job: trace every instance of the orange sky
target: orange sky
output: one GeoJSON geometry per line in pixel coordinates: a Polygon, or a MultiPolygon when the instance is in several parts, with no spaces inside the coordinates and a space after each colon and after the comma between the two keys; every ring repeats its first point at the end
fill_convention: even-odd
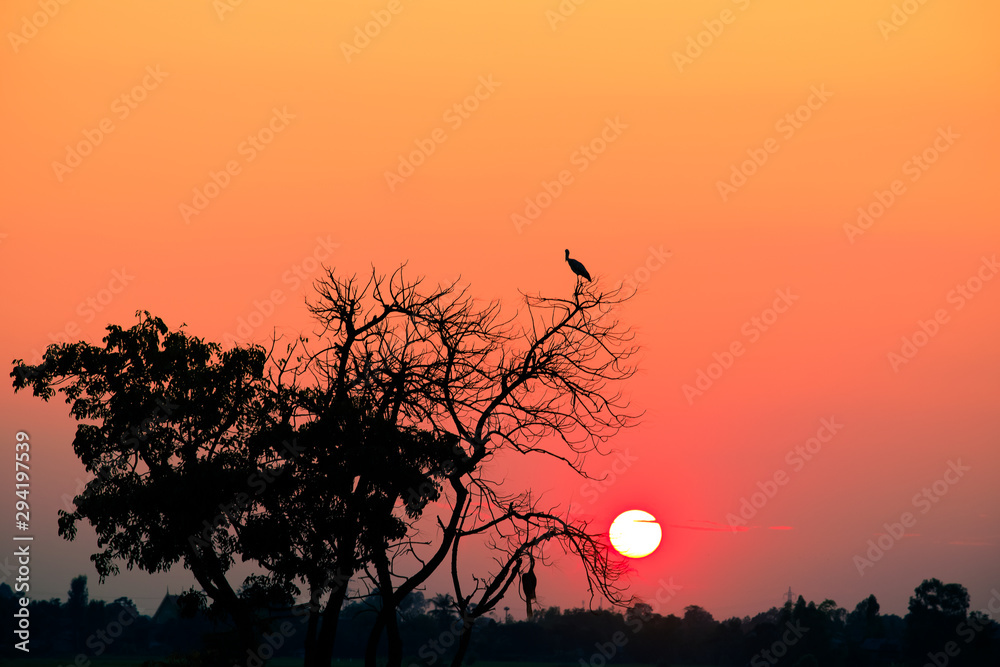
{"type": "MultiPolygon", "coordinates": [[[[650,597],[663,579],[683,587],[663,612],[699,603],[721,619],[780,604],[787,586],[813,600],[831,597],[848,608],[874,592],[886,610],[901,613],[913,588],[928,576],[965,584],[980,606],[1000,583],[999,453],[1000,329],[996,176],[1000,6],[984,2],[796,1],[440,3],[436,2],[162,3],[9,1],[0,19],[7,44],[0,48],[1,126],[0,268],[5,314],[0,357],[30,359],[61,333],[97,343],[107,322],[129,324],[139,308],[212,340],[308,327],[302,303],[321,260],[347,273],[404,262],[433,281],[462,275],[478,296],[515,302],[517,290],[568,294],[573,279],[561,257],[566,246],[602,281],[637,280],[642,290],[627,312],[644,349],[641,373],[627,387],[646,419],[611,443],[630,463],[614,482],[594,489],[545,464],[511,467],[511,475],[603,525],[632,506],[648,510],[664,523],[663,547],[636,565],[633,592],[650,597]],[[907,511],[916,524],[861,576],[854,558],[907,511]],[[726,522],[776,473],[785,481],[738,533],[726,522]],[[957,462],[970,468],[935,502],[913,500],[957,462]],[[806,461],[799,452],[825,421],[844,425],[806,461]],[[905,364],[893,358],[915,334],[922,344],[905,364]],[[741,352],[726,369],[710,365],[735,345],[741,352]],[[920,338],[921,323],[937,318],[936,335],[920,338]]],[[[37,597],[65,596],[71,575],[87,573],[95,596],[131,595],[149,613],[164,591],[190,586],[186,571],[153,576],[131,572],[98,588],[91,564],[92,532],[69,544],[56,537],[56,514],[83,474],[69,447],[75,427],[65,406],[11,393],[0,393],[7,456],[17,429],[29,432],[34,446],[32,500],[37,597]]],[[[578,569],[566,560],[539,579],[540,603],[573,606],[583,598],[578,569]]],[[[589,461],[594,475],[611,469],[612,459],[589,461]]]]}

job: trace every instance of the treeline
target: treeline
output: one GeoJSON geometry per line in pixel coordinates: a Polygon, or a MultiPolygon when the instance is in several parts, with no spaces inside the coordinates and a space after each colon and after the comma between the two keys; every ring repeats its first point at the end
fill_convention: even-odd
{"type": "MultiPolygon", "coordinates": [[[[929,579],[916,588],[905,617],[882,613],[874,594],[861,601],[850,611],[827,599],[818,604],[803,599],[750,616],[717,620],[702,607],[688,605],[680,616],[655,614],[651,606],[640,602],[624,611],[546,608],[527,621],[486,617],[475,618],[476,629],[465,664],[483,660],[543,662],[596,667],[624,662],[658,665],[869,667],[900,665],[944,667],[994,667],[1000,663],[1000,593],[996,593],[984,610],[970,610],[968,593],[963,586],[929,579]]],[[[29,606],[32,629],[31,656],[65,658],[67,666],[88,667],[96,658],[146,656],[152,665],[208,665],[219,646],[232,639],[233,625],[223,618],[210,618],[202,608],[181,606],[155,620],[139,613],[127,597],[108,602],[88,600],[85,576],[73,579],[67,600],[33,601],[29,606]]],[[[406,646],[414,648],[405,665],[448,665],[464,625],[449,594],[426,599],[422,593],[414,593],[399,607],[399,628],[406,646]]],[[[274,656],[303,656],[306,615],[287,608],[267,611],[271,626],[260,647],[242,662],[247,667],[260,667],[274,656]]],[[[370,628],[378,613],[378,595],[348,604],[342,611],[335,655],[340,658],[363,658],[370,628]]],[[[19,605],[8,585],[0,584],[0,613],[8,624],[19,605]]],[[[10,642],[5,642],[0,656],[18,656],[10,642]]]]}

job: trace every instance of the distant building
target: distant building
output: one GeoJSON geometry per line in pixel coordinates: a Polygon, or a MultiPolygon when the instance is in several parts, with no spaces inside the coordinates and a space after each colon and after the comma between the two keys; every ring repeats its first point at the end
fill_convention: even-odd
{"type": "Polygon", "coordinates": [[[172,595],[168,592],[162,600],[152,618],[153,623],[158,625],[180,619],[181,615],[178,601],[179,595],[172,595]]]}

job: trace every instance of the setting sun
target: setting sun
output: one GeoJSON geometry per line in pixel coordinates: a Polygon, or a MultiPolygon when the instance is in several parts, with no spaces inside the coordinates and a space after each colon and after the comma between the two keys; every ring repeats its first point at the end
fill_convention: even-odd
{"type": "Polygon", "coordinates": [[[651,514],[640,510],[630,510],[619,515],[612,524],[609,531],[609,536],[613,547],[624,556],[631,558],[641,558],[649,555],[656,550],[660,543],[662,535],[662,529],[651,514]]]}

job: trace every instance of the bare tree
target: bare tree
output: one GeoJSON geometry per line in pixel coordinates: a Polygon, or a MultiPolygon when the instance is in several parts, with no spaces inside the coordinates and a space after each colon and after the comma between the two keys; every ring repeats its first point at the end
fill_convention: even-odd
{"type": "MultiPolygon", "coordinates": [[[[401,664],[402,648],[395,619],[395,608],[450,557],[457,606],[464,625],[455,661],[460,663],[475,619],[493,609],[513,585],[521,561],[546,540],[558,540],[583,563],[591,592],[624,603],[618,582],[623,572],[621,563],[610,560],[602,539],[579,520],[540,509],[528,491],[511,492],[504,481],[486,477],[483,465],[502,452],[555,458],[583,477],[586,454],[600,453],[607,439],[636,420],[618,385],[633,374],[636,350],[630,331],[615,318],[616,308],[630,297],[619,290],[601,291],[598,283],[578,286],[570,299],[525,294],[522,315],[505,315],[498,301],[477,304],[457,282],[425,290],[421,280],[408,281],[401,266],[393,275],[343,278],[330,271],[317,287],[318,297],[308,305],[323,327],[294,370],[295,386],[306,387],[307,379],[349,399],[386,423],[455,436],[454,456],[443,476],[446,509],[439,518],[437,532],[428,542],[415,541],[416,523],[402,540],[387,540],[369,575],[375,582],[384,602],[370,640],[366,664],[374,664],[379,638],[387,633],[390,665],[401,664]],[[472,576],[471,584],[463,584],[459,566],[459,543],[482,538],[498,553],[495,571],[472,576]]],[[[427,495],[418,488],[395,500],[401,506],[427,495]]]]}

